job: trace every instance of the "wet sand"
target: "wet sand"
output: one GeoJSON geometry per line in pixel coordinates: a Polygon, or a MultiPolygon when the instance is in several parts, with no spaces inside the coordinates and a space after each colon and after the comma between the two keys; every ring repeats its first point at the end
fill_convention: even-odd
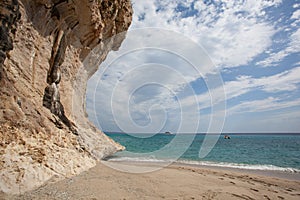
{"type": "MultiPolygon", "coordinates": [[[[100,163],[97,166],[77,176],[54,183],[50,181],[43,186],[33,191],[28,192],[22,195],[10,196],[6,196],[5,199],[99,199],[199,199],[296,199],[300,199],[300,181],[283,178],[273,177],[269,174],[265,176],[241,170],[233,170],[191,166],[185,165],[171,165],[160,170],[152,172],[137,174],[119,171],[100,163]]],[[[141,167],[131,163],[125,163],[126,169],[135,170],[141,167]]],[[[150,169],[153,166],[143,166],[150,169]]]]}

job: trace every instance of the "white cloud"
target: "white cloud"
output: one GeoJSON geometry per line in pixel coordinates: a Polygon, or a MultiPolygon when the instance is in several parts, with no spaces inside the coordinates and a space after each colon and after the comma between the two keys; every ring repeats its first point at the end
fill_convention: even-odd
{"type": "Polygon", "coordinates": [[[300,99],[291,100],[289,101],[285,101],[279,98],[269,97],[270,98],[260,100],[256,100],[243,102],[239,104],[234,106],[227,110],[227,115],[238,114],[236,113],[255,112],[261,112],[277,110],[281,109],[288,108],[296,106],[300,106],[300,99]]]}
{"type": "Polygon", "coordinates": [[[293,91],[299,87],[297,86],[300,82],[299,76],[300,72],[300,67],[297,67],[290,70],[271,76],[253,80],[253,85],[255,85],[261,87],[263,91],[274,93],[284,91],[293,91]]]}
{"type": "MultiPolygon", "coordinates": [[[[209,108],[214,104],[218,104],[225,100],[221,97],[225,89],[226,100],[231,100],[247,93],[259,90],[270,93],[271,96],[279,92],[283,92],[294,91],[299,88],[300,81],[299,77],[300,71],[300,67],[296,67],[296,68],[277,74],[267,77],[255,78],[248,76],[239,76],[236,80],[227,82],[224,83],[224,87],[218,87],[202,94],[196,95],[190,94],[183,98],[178,99],[179,103],[172,98],[174,96],[179,95],[170,93],[169,90],[160,88],[152,88],[156,91],[151,95],[144,93],[140,93],[141,97],[136,94],[131,96],[135,102],[131,102],[130,113],[133,115],[134,121],[138,121],[138,118],[134,118],[134,116],[140,116],[142,120],[142,124],[148,122],[149,124],[150,114],[152,119],[159,119],[160,122],[165,122],[166,112],[171,111],[175,116],[172,123],[181,120],[177,117],[183,114],[192,122],[198,116],[197,113],[200,113],[202,122],[209,123],[210,112],[207,116],[201,114],[202,109],[209,108]],[[199,106],[199,110],[197,110],[197,103],[199,106]],[[182,113],[180,113],[180,109],[183,109],[182,113]],[[164,112],[157,112],[160,110],[164,112]],[[211,99],[213,96],[214,100],[211,99]]],[[[287,101],[280,98],[269,98],[262,100],[252,100],[238,104],[228,109],[228,114],[233,114],[244,111],[245,112],[258,112],[276,110],[293,106],[299,105],[300,100],[298,99],[287,101]]],[[[140,82],[133,79],[131,83],[129,80],[122,86],[123,90],[119,90],[115,109],[121,119],[128,119],[128,114],[124,106],[128,104],[123,102],[126,98],[130,96],[126,88],[134,87],[130,84],[136,84],[140,82]]],[[[98,94],[97,99],[99,99],[98,105],[102,105],[103,108],[109,108],[111,100],[107,96],[111,91],[113,89],[111,85],[105,85],[105,81],[102,87],[108,91],[101,89],[98,94]]],[[[141,72],[138,76],[134,75],[134,77],[138,77],[142,80],[147,78],[145,73],[141,72]]],[[[174,77],[170,76],[170,79],[164,81],[173,81],[178,80],[178,77],[174,77]]],[[[163,79],[163,77],[168,75],[160,71],[161,76],[157,79],[163,79]]],[[[102,118],[106,118],[109,114],[101,113],[102,118]]],[[[147,69],[150,74],[152,73],[151,70],[147,69]]],[[[160,127],[158,123],[154,125],[160,127]]]]}
{"type": "MultiPolygon", "coordinates": [[[[289,36],[289,40],[288,42],[284,41],[287,43],[285,48],[282,49],[276,52],[269,53],[269,56],[265,59],[256,63],[256,65],[265,66],[263,67],[275,66],[277,65],[288,56],[291,54],[300,52],[300,28],[298,28],[300,21],[300,10],[295,10],[297,11],[294,11],[291,17],[292,20],[294,20],[291,26],[296,28],[289,36]]],[[[290,28],[286,28],[286,30],[290,31],[293,29],[289,27],[290,28]]]]}
{"type": "Polygon", "coordinates": [[[258,78],[254,78],[249,76],[241,76],[237,78],[237,80],[225,82],[224,87],[219,87],[203,94],[198,95],[197,98],[199,102],[200,108],[201,109],[207,108],[211,106],[211,99],[212,93],[215,99],[216,97],[215,103],[220,103],[218,102],[223,100],[220,98],[219,94],[222,94],[222,91],[225,90],[226,98],[227,101],[245,94],[251,91],[256,91],[258,90],[274,94],[280,92],[285,92],[294,91],[299,88],[300,81],[299,77],[300,71],[300,67],[297,67],[275,75],[258,78]]]}
{"type": "Polygon", "coordinates": [[[291,132],[299,133],[300,127],[299,122],[300,118],[300,114],[297,109],[293,110],[287,108],[287,109],[273,111],[267,112],[263,112],[253,115],[253,113],[243,113],[228,117],[226,125],[223,132],[236,132],[240,133],[243,132],[254,133],[256,132],[261,133],[265,132],[266,133],[275,133],[279,132],[284,133],[293,133],[291,132]]]}
{"type": "Polygon", "coordinates": [[[293,8],[299,8],[300,6],[300,4],[295,4],[294,3],[293,8]]]}
{"type": "Polygon", "coordinates": [[[300,61],[294,64],[293,63],[294,68],[296,66],[300,66],[300,61]]]}
{"type": "Polygon", "coordinates": [[[275,66],[279,63],[285,58],[291,54],[300,52],[300,27],[299,29],[292,33],[290,37],[290,40],[286,48],[281,50],[278,52],[269,54],[269,57],[264,60],[257,62],[256,65],[265,66],[263,67],[275,66]]]}
{"type": "Polygon", "coordinates": [[[268,48],[272,43],[271,38],[276,32],[274,28],[268,21],[264,10],[269,7],[274,6],[278,6],[282,0],[270,1],[263,0],[251,1],[226,1],[228,0],[219,1],[215,4],[206,4],[201,1],[178,1],[174,0],[170,1],[157,1],[159,0],[145,1],[135,0],[133,3],[134,9],[133,28],[150,27],[159,27],[179,31],[204,47],[213,60],[218,66],[229,67],[234,67],[248,63],[256,56],[268,48]],[[186,8],[179,12],[179,5],[186,8]]]}
{"type": "Polygon", "coordinates": [[[300,10],[295,10],[297,11],[293,12],[293,14],[291,18],[292,19],[294,19],[299,20],[300,18],[300,10]]]}
{"type": "Polygon", "coordinates": [[[252,133],[257,132],[261,133],[264,132],[277,133],[275,132],[290,133],[294,132],[298,133],[300,129],[299,120],[300,120],[299,103],[300,105],[299,99],[292,100],[286,101],[282,101],[278,98],[267,98],[267,99],[245,102],[246,110],[241,106],[234,106],[232,110],[229,109],[228,114],[228,118],[226,125],[224,129],[225,132],[248,132],[252,133]],[[257,110],[256,112],[252,110],[257,110]]]}

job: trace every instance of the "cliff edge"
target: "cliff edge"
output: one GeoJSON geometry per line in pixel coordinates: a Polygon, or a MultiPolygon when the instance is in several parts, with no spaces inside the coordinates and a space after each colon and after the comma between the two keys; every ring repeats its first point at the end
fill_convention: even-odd
{"type": "Polygon", "coordinates": [[[85,110],[85,97],[87,80],[97,70],[99,65],[111,50],[117,50],[125,36],[125,32],[130,25],[132,17],[132,10],[130,0],[0,0],[0,139],[0,190],[5,193],[22,193],[37,187],[51,179],[58,179],[75,175],[94,166],[96,161],[124,148],[106,136],[89,122],[85,110]]]}

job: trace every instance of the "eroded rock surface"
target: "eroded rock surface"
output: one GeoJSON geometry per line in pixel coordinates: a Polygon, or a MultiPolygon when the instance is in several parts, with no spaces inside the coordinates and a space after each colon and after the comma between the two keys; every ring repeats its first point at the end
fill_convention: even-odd
{"type": "Polygon", "coordinates": [[[110,139],[92,125],[86,117],[85,108],[85,94],[87,81],[107,55],[109,51],[118,49],[126,35],[121,33],[118,37],[114,36],[127,30],[131,22],[132,12],[130,0],[0,0],[0,102],[0,190],[6,193],[21,193],[41,185],[47,180],[72,176],[77,174],[94,166],[97,160],[124,148],[110,139]]]}

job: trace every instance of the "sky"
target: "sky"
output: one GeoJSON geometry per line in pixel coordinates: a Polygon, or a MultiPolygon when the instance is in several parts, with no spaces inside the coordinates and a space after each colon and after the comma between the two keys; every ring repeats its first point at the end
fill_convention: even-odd
{"type": "Polygon", "coordinates": [[[169,131],[187,133],[194,132],[275,133],[279,132],[283,133],[300,132],[300,0],[203,0],[132,0],[134,14],[132,24],[119,50],[110,53],[105,61],[100,65],[99,69],[88,82],[87,95],[87,112],[90,120],[103,131],[110,132],[120,132],[155,133],[169,131]]]}

